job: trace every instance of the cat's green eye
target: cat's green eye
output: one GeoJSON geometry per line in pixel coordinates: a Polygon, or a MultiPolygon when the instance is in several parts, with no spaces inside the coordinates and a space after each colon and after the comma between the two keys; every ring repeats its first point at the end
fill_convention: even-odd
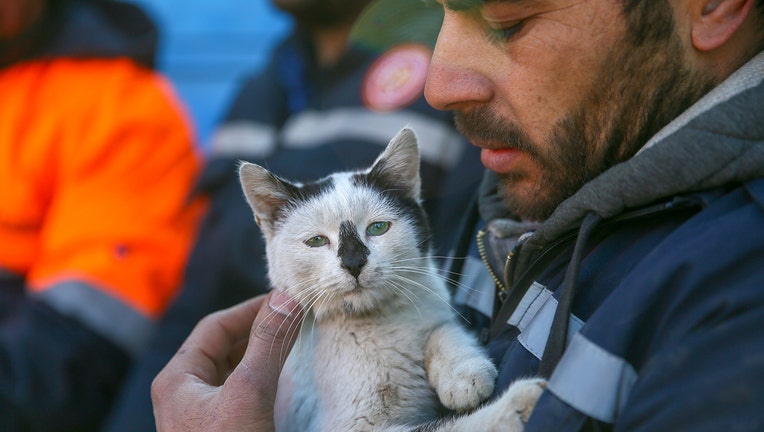
{"type": "Polygon", "coordinates": [[[304,242],[307,246],[312,247],[320,247],[325,245],[329,243],[329,242],[328,238],[322,235],[319,235],[312,237],[307,240],[304,242]]]}
{"type": "Polygon", "coordinates": [[[370,224],[366,229],[366,233],[371,236],[379,236],[387,232],[391,226],[391,222],[382,221],[378,221],[380,222],[375,222],[370,224]]]}

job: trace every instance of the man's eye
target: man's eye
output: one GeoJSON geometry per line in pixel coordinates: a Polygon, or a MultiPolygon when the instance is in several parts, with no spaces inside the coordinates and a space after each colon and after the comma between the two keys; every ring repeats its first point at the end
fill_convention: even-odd
{"type": "Polygon", "coordinates": [[[384,234],[389,230],[391,223],[385,221],[376,222],[372,223],[368,226],[366,231],[368,235],[374,236],[378,236],[384,234]]]}
{"type": "Polygon", "coordinates": [[[489,35],[493,41],[498,42],[506,42],[510,40],[515,36],[522,30],[525,21],[518,21],[511,25],[499,28],[489,28],[489,35]]]}
{"type": "Polygon", "coordinates": [[[304,243],[305,244],[310,247],[320,247],[325,245],[329,243],[329,241],[327,237],[321,235],[317,235],[306,240],[304,243]]]}

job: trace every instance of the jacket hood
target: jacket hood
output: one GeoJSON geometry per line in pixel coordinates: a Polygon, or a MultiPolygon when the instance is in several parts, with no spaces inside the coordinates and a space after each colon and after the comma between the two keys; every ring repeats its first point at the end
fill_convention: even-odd
{"type": "MultiPolygon", "coordinates": [[[[614,166],[586,184],[576,193],[563,202],[526,242],[523,249],[538,249],[566,232],[576,229],[587,214],[594,213],[603,219],[613,217],[628,209],[643,206],[658,200],[764,176],[764,110],[761,105],[764,100],[764,53],[760,53],[740,69],[659,132],[632,158],[614,166]]],[[[488,197],[481,197],[483,203],[490,203],[489,207],[495,207],[488,197]]],[[[484,185],[484,192],[492,190],[484,185]]]]}
{"type": "Polygon", "coordinates": [[[148,68],[154,68],[158,37],[158,31],[151,19],[137,6],[119,1],[103,0],[48,0],[48,6],[44,16],[24,33],[11,41],[0,44],[0,67],[26,60],[63,57],[78,58],[101,58],[128,57],[148,68]]]}

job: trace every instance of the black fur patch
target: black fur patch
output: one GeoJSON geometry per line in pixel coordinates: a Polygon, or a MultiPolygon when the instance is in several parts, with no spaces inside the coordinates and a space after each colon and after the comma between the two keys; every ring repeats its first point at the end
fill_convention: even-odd
{"type": "Polygon", "coordinates": [[[317,181],[307,183],[297,189],[293,195],[295,200],[304,202],[316,197],[330,190],[334,187],[334,180],[330,177],[317,181]]]}
{"type": "Polygon", "coordinates": [[[338,256],[341,260],[341,265],[352,275],[357,278],[363,268],[366,264],[370,251],[359,237],[355,225],[349,221],[343,221],[340,226],[338,256]]]}
{"type": "Polygon", "coordinates": [[[279,211],[277,219],[281,219],[291,209],[298,206],[301,203],[303,203],[321,195],[330,190],[334,187],[334,180],[330,177],[320,180],[306,183],[301,186],[297,186],[291,183],[284,181],[282,182],[286,188],[291,202],[286,206],[277,210],[279,211]]]}
{"type": "MultiPolygon", "coordinates": [[[[352,179],[354,185],[359,186],[364,186],[377,191],[392,202],[395,207],[400,209],[402,213],[408,216],[415,221],[417,244],[419,249],[423,255],[429,253],[430,248],[431,232],[427,215],[423,207],[410,197],[410,191],[404,190],[402,185],[391,182],[389,178],[381,174],[384,169],[379,170],[374,170],[368,174],[355,174],[352,179]]],[[[377,166],[383,168],[384,160],[381,160],[377,166]]]]}

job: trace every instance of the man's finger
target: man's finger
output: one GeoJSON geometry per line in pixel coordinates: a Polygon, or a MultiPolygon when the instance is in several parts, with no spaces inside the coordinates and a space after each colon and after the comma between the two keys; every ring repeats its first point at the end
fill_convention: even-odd
{"type": "Polygon", "coordinates": [[[236,382],[250,386],[255,382],[258,389],[272,391],[272,395],[259,395],[268,398],[272,402],[278,382],[278,378],[285,360],[295,341],[301,324],[302,310],[298,303],[286,294],[278,291],[272,291],[269,296],[267,306],[263,306],[252,326],[249,343],[241,363],[233,372],[227,381],[227,385],[232,385],[236,382]]]}
{"type": "Polygon", "coordinates": [[[167,365],[172,370],[188,373],[211,385],[220,385],[226,374],[231,368],[230,357],[236,346],[247,339],[253,322],[268,296],[263,295],[244,302],[232,307],[209,315],[200,321],[176,354],[167,365]]]}
{"type": "MultiPolygon", "coordinates": [[[[189,407],[201,402],[199,397],[212,398],[216,386],[220,385],[231,367],[232,358],[237,356],[238,346],[246,342],[255,319],[268,297],[263,295],[210,315],[200,321],[175,355],[153,381],[151,391],[158,430],[173,430],[172,424],[178,421],[174,413],[183,413],[184,419],[188,420],[189,407]],[[162,413],[171,415],[163,417],[162,413]],[[168,420],[171,424],[165,425],[168,420]]],[[[202,401],[202,407],[208,405],[202,401]]]]}

